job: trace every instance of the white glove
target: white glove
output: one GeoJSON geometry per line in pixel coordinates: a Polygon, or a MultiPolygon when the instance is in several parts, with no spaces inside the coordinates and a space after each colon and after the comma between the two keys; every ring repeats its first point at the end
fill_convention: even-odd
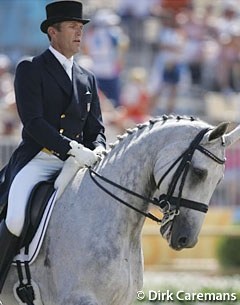
{"type": "Polygon", "coordinates": [[[75,159],[78,163],[80,167],[89,166],[90,166],[97,162],[99,158],[97,154],[93,151],[87,148],[75,141],[71,141],[70,144],[71,148],[72,147],[69,151],[68,154],[75,158],[75,159]]]}
{"type": "Polygon", "coordinates": [[[106,156],[106,150],[103,146],[99,145],[101,146],[97,146],[94,150],[94,153],[96,153],[96,155],[100,157],[101,160],[105,154],[106,156]]]}
{"type": "Polygon", "coordinates": [[[70,156],[64,163],[64,164],[60,173],[55,181],[54,186],[55,189],[57,189],[57,192],[56,199],[59,199],[66,187],[81,167],[74,157],[70,156]]]}

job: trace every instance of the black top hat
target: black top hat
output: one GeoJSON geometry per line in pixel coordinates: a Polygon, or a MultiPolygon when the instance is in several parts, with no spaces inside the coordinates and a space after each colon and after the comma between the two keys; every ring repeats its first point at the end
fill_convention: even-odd
{"type": "Polygon", "coordinates": [[[87,19],[82,19],[82,3],[77,1],[57,1],[59,2],[54,2],[47,5],[46,8],[47,19],[43,21],[40,27],[42,32],[47,33],[47,31],[48,27],[56,23],[64,21],[79,21],[85,24],[87,23],[91,20],[87,19]]]}

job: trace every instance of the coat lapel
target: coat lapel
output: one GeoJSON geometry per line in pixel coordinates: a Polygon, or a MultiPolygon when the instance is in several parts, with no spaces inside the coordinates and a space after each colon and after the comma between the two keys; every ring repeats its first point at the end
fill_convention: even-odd
{"type": "Polygon", "coordinates": [[[75,99],[75,102],[78,103],[82,103],[83,101],[83,96],[86,92],[86,90],[88,83],[87,75],[83,73],[82,69],[75,63],[73,65],[73,99],[75,99]]]}
{"type": "Polygon", "coordinates": [[[69,107],[72,107],[76,109],[76,110],[79,114],[81,117],[87,110],[87,105],[88,101],[86,97],[86,93],[88,92],[89,85],[87,76],[79,66],[75,63],[73,63],[73,90],[72,99],[69,107]]]}
{"type": "Polygon", "coordinates": [[[46,50],[43,54],[46,70],[53,76],[56,81],[66,93],[70,96],[71,96],[72,92],[72,83],[61,64],[59,62],[51,52],[50,50],[46,50]]]}
{"type": "Polygon", "coordinates": [[[73,65],[73,81],[72,79],[73,85],[73,92],[71,102],[67,110],[68,111],[73,112],[73,111],[81,117],[83,113],[83,109],[85,109],[85,107],[84,102],[85,104],[84,94],[85,94],[88,82],[87,75],[83,73],[82,69],[75,63],[73,65]]]}

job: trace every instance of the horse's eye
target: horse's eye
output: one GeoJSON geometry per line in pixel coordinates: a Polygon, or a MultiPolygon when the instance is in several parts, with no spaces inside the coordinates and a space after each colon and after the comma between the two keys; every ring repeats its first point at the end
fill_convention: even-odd
{"type": "Polygon", "coordinates": [[[191,174],[191,178],[192,180],[193,178],[194,182],[200,182],[205,180],[208,174],[208,170],[200,168],[194,167],[192,167],[191,174]]]}

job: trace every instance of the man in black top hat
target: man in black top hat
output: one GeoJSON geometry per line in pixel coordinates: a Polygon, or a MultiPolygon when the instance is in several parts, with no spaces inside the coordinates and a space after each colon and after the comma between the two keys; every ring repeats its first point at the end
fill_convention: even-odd
{"type": "Polygon", "coordinates": [[[40,181],[49,179],[49,177],[68,165],[79,168],[85,165],[91,165],[97,161],[98,155],[105,147],[105,136],[95,78],[93,74],[77,65],[73,59],[73,55],[79,52],[83,27],[89,20],[82,18],[82,4],[77,1],[61,1],[52,3],[46,6],[47,19],[41,23],[41,31],[49,36],[50,47],[42,54],[29,61],[25,60],[18,65],[15,78],[15,90],[17,107],[23,126],[21,143],[13,154],[8,164],[0,173],[0,207],[7,204],[7,210],[6,219],[1,221],[0,228],[0,294],[13,258],[17,252],[19,238],[24,224],[26,205],[33,186],[40,181]]]}

